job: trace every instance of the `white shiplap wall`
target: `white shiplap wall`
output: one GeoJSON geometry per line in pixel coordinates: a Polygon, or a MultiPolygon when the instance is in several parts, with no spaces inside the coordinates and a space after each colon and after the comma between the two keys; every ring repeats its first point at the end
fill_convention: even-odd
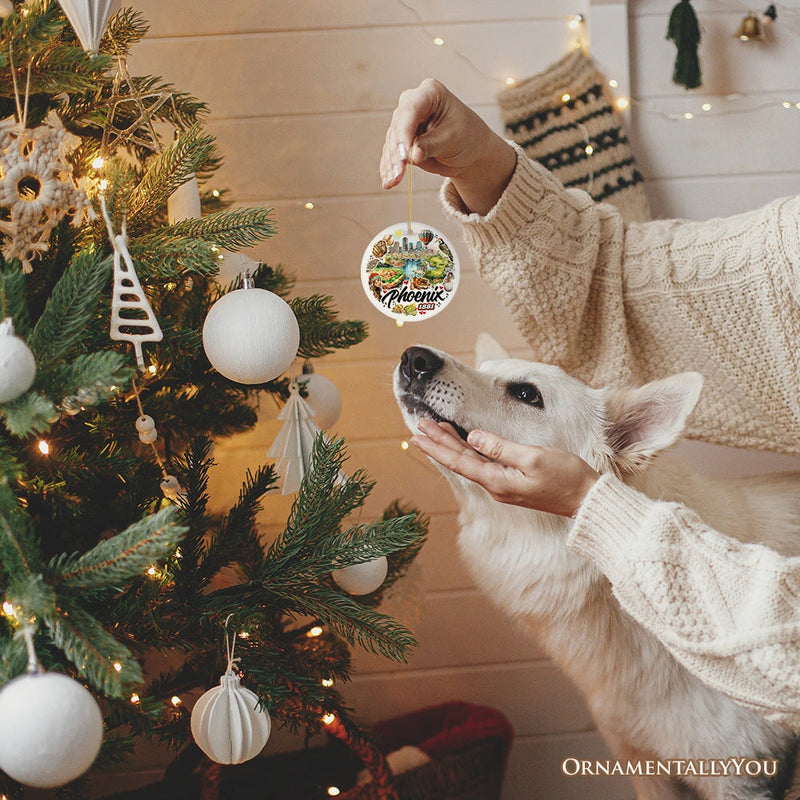
{"type": "MultiPolygon", "coordinates": [[[[210,103],[209,129],[217,136],[226,163],[217,180],[241,204],[274,206],[280,234],[252,254],[272,263],[285,263],[297,276],[297,294],[330,293],[345,317],[368,320],[371,334],[365,343],[317,363],[316,370],[334,380],[343,395],[344,411],[335,431],[346,436],[353,466],[364,466],[378,482],[364,516],[378,512],[396,496],[414,503],[432,516],[431,535],[405,605],[422,645],[409,665],[401,667],[370,656],[358,657],[358,674],[347,692],[362,718],[371,721],[453,698],[493,705],[511,718],[517,734],[503,800],[595,796],[611,800],[633,796],[624,780],[563,778],[559,766],[564,757],[592,758],[605,752],[579,695],[531,642],[523,641],[474,588],[455,555],[456,509],[443,479],[417,453],[399,449],[406,433],[390,393],[391,371],[404,347],[423,340],[469,361],[476,332],[485,328],[520,356],[527,352],[524,343],[467,261],[458,296],[438,319],[401,328],[372,310],[359,285],[358,269],[363,248],[375,232],[405,217],[405,190],[381,191],[377,168],[385,128],[399,93],[429,75],[440,78],[500,131],[495,98],[505,76],[528,77],[560,58],[571,44],[568,15],[580,12],[592,20],[589,0],[497,0],[490,4],[482,0],[234,0],[220,5],[186,0],[140,0],[135,4],[151,22],[151,33],[130,59],[133,73],[157,74],[210,103]],[[432,35],[443,36],[446,46],[434,47],[432,35]]],[[[794,146],[800,112],[779,109],[674,122],[666,114],[698,109],[706,95],[684,92],[670,84],[674,47],[663,39],[671,1],[645,0],[629,3],[631,85],[636,98],[659,113],[634,103],[630,121],[635,149],[658,214],[698,218],[735,213],[796,189],[800,162],[794,146]]],[[[743,45],[730,36],[746,8],[739,3],[696,1],[706,32],[701,56],[714,109],[753,105],[782,92],[800,101],[800,80],[795,72],[799,32],[776,22],[771,44],[743,45]],[[738,102],[715,96],[736,92],[755,94],[738,102]]],[[[220,508],[234,499],[244,470],[261,462],[277,428],[274,405],[266,401],[258,429],[217,447],[218,468],[212,488],[220,508]]],[[[414,216],[440,228],[458,243],[458,233],[442,218],[437,199],[438,179],[415,173],[414,216]]],[[[267,536],[285,521],[290,501],[275,497],[261,516],[267,536]]],[[[748,457],[735,460],[737,470],[774,464],[774,460],[748,457]]],[[[719,451],[694,448],[697,457],[715,468],[719,451]]],[[[619,53],[621,42],[595,42],[597,52],[619,53]]],[[[144,753],[140,766],[159,764],[160,754],[144,753]]]]}

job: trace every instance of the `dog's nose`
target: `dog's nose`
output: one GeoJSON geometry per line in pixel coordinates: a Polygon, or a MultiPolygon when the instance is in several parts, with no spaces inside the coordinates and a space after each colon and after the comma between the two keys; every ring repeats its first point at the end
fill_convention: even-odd
{"type": "Polygon", "coordinates": [[[401,356],[400,369],[408,384],[430,378],[443,367],[443,359],[433,351],[424,347],[414,346],[405,350],[401,356]]]}

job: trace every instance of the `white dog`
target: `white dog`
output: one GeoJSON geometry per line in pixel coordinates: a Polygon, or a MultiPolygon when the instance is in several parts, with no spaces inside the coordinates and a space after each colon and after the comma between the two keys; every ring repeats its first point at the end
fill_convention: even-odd
{"type": "MultiPolygon", "coordinates": [[[[790,768],[796,741],[792,733],[739,706],[686,671],[658,640],[621,610],[606,579],[594,565],[565,547],[569,519],[496,502],[483,488],[443,468],[461,506],[459,548],[478,586],[510,616],[522,622],[585,695],[598,728],[617,757],[624,760],[758,758],[780,759],[784,771],[790,768]]],[[[703,381],[695,372],[678,375],[631,390],[592,389],[553,366],[496,356],[475,370],[432,348],[414,347],[405,351],[394,375],[394,391],[407,425],[416,434],[421,417],[450,422],[462,436],[479,427],[520,443],[555,446],[579,455],[599,472],[613,471],[649,495],[687,503],[715,528],[746,540],[759,540],[784,552],[797,551],[800,516],[797,474],[754,480],[711,481],[658,454],[676,442],[698,399],[703,381]]],[[[698,798],[734,800],[780,797],[784,777],[662,777],[632,777],[639,800],[698,798]]],[[[480,337],[478,350],[484,349],[498,347],[489,337],[480,337]]]]}

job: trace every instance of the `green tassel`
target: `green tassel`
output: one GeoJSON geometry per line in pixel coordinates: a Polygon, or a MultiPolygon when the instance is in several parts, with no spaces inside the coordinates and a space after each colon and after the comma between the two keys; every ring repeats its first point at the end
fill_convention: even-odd
{"type": "Polygon", "coordinates": [[[667,34],[666,38],[674,42],[677,47],[677,54],[673,74],[673,82],[688,89],[694,89],[701,86],[701,73],[698,55],[698,47],[701,37],[700,27],[695,13],[689,0],[681,0],[673,9],[670,16],[667,34]]]}

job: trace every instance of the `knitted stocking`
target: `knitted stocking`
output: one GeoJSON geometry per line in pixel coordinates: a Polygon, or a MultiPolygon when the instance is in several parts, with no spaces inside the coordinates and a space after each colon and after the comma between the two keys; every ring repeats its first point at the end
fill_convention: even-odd
{"type": "Polygon", "coordinates": [[[566,186],[584,189],[596,200],[613,203],[620,211],[625,221],[642,221],[650,219],[651,215],[641,173],[637,170],[627,137],[620,127],[604,89],[607,82],[584,53],[576,49],[546,70],[501,92],[498,100],[507,135],[524,148],[527,154],[547,168],[566,186]],[[592,154],[586,154],[587,145],[591,145],[592,154]]]}

